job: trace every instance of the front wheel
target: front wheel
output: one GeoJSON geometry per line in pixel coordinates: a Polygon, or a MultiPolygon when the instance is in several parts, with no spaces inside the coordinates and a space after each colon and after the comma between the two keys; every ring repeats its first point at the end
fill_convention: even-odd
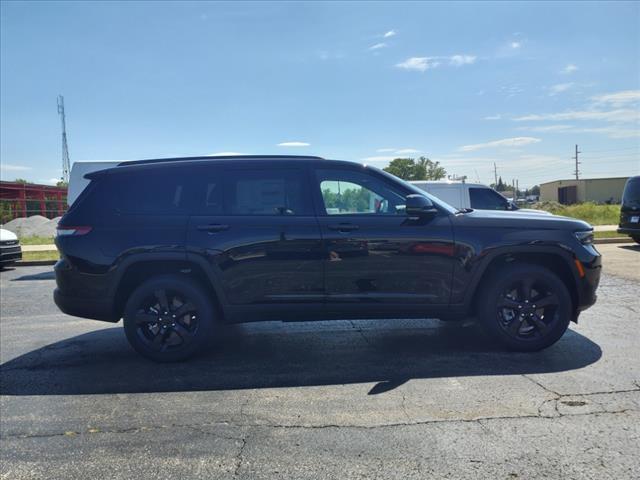
{"type": "Polygon", "coordinates": [[[162,362],[178,361],[186,359],[197,353],[207,344],[212,335],[214,315],[214,309],[210,299],[202,287],[191,279],[175,275],[163,275],[149,280],[140,285],[131,295],[126,304],[124,314],[124,327],[128,341],[137,352],[150,359],[162,362]]]}
{"type": "Polygon", "coordinates": [[[535,265],[525,264],[510,264],[494,273],[490,279],[486,279],[486,284],[479,297],[478,311],[480,319],[491,336],[510,349],[520,351],[536,351],[549,347],[561,338],[567,329],[571,318],[572,302],[568,289],[559,277],[547,269],[535,265]]]}

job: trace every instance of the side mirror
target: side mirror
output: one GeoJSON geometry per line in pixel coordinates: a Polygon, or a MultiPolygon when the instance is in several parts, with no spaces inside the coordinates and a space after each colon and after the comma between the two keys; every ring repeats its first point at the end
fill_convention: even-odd
{"type": "Polygon", "coordinates": [[[416,194],[411,194],[406,197],[405,211],[408,216],[417,217],[433,216],[439,212],[434,206],[430,199],[422,195],[416,194]]]}
{"type": "Polygon", "coordinates": [[[514,211],[519,209],[519,208],[516,204],[516,203],[512,201],[508,201],[508,203],[507,210],[514,211]]]}

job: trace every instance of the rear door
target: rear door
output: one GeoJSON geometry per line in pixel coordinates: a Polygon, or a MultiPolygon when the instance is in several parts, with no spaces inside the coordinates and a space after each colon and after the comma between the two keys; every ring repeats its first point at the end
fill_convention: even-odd
{"type": "Polygon", "coordinates": [[[226,167],[201,167],[199,171],[194,212],[189,221],[187,237],[188,253],[204,256],[217,273],[227,302],[233,305],[322,302],[323,298],[322,252],[319,226],[313,212],[307,167],[267,165],[263,163],[226,167]]]}

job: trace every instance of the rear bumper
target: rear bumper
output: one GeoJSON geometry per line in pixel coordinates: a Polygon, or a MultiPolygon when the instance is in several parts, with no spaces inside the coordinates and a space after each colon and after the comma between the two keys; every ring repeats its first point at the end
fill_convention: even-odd
{"type": "Polygon", "coordinates": [[[111,299],[103,300],[92,300],[64,295],[57,287],[53,294],[54,301],[61,311],[69,315],[85,318],[111,322],[118,322],[119,318],[114,314],[113,307],[113,303],[111,299]]]}
{"type": "Polygon", "coordinates": [[[620,227],[617,229],[617,233],[619,233],[629,235],[640,235],[640,225],[639,223],[638,227],[633,228],[631,227],[620,227]]]}
{"type": "Polygon", "coordinates": [[[54,301],[60,310],[67,314],[84,318],[113,322],[119,321],[120,317],[116,312],[114,298],[109,293],[106,282],[106,274],[89,274],[80,271],[62,258],[56,264],[54,268],[57,286],[53,294],[54,301]]]}

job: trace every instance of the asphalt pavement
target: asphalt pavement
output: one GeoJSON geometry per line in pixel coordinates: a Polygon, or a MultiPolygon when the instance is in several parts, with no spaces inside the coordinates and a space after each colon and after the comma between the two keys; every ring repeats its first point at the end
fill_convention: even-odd
{"type": "Polygon", "coordinates": [[[51,267],[21,267],[0,273],[0,478],[120,478],[124,479],[205,478],[386,478],[594,478],[636,478],[640,467],[640,329],[640,248],[631,244],[597,246],[604,255],[604,270],[597,305],[586,311],[555,346],[534,354],[507,353],[490,343],[473,323],[449,324],[433,320],[351,321],[299,323],[266,322],[229,328],[208,354],[183,364],[155,364],[136,355],[127,345],[121,325],[79,319],[59,313],[51,298],[54,282],[51,267]]]}

